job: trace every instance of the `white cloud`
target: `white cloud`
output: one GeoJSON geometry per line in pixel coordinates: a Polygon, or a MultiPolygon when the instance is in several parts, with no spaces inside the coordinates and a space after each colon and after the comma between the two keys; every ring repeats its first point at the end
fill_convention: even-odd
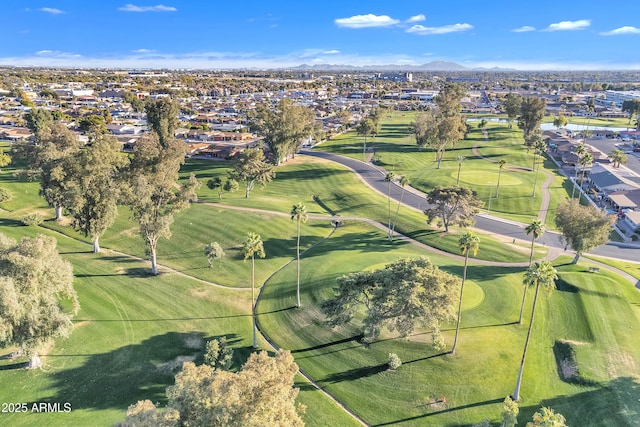
{"type": "Polygon", "coordinates": [[[419,14],[409,18],[406,22],[409,23],[421,22],[426,20],[426,18],[424,14],[419,14]]]}
{"type": "Polygon", "coordinates": [[[64,14],[65,12],[59,9],[46,7],[44,7],[37,10],[39,10],[39,11],[56,15],[59,14],[64,14]]]}
{"type": "Polygon", "coordinates": [[[175,7],[162,5],[150,6],[139,6],[131,4],[126,5],[118,8],[119,11],[130,12],[174,12],[178,10],[175,7]]]}
{"type": "Polygon", "coordinates": [[[557,23],[550,24],[544,31],[552,32],[555,31],[566,31],[581,30],[585,29],[591,25],[591,20],[579,20],[577,21],[564,21],[557,23]]]}
{"type": "Polygon", "coordinates": [[[413,33],[421,35],[446,34],[449,33],[466,31],[474,28],[473,26],[467,23],[462,24],[458,23],[457,24],[441,26],[442,27],[426,27],[422,25],[415,25],[406,30],[409,33],[413,33]]]}
{"type": "Polygon", "coordinates": [[[157,51],[153,49],[146,49],[142,48],[142,49],[131,50],[132,53],[153,53],[157,51]]]}
{"type": "Polygon", "coordinates": [[[520,33],[523,32],[529,32],[537,30],[534,28],[536,27],[528,26],[523,26],[519,28],[517,28],[512,30],[512,32],[520,33]]]}
{"type": "Polygon", "coordinates": [[[631,26],[625,26],[606,32],[602,32],[598,34],[602,35],[607,36],[619,35],[636,34],[640,34],[640,28],[635,27],[631,26]]]}
{"type": "Polygon", "coordinates": [[[343,18],[335,19],[335,24],[340,27],[353,28],[385,27],[392,26],[398,24],[400,21],[384,15],[365,14],[367,15],[357,15],[347,18],[343,18]]]}
{"type": "Polygon", "coordinates": [[[338,50],[327,50],[322,52],[323,54],[327,54],[332,55],[338,54],[341,52],[338,50]]]}
{"type": "Polygon", "coordinates": [[[62,51],[52,50],[45,49],[45,50],[36,51],[35,55],[39,57],[57,58],[64,59],[75,59],[82,58],[82,55],[62,51]]]}

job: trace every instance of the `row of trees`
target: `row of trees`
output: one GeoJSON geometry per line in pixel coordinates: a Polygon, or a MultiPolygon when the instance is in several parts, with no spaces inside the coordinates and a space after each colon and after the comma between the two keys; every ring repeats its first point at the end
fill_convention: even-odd
{"type": "Polygon", "coordinates": [[[186,145],[172,137],[177,125],[177,103],[167,97],[146,103],[149,124],[152,131],[139,139],[130,158],[123,155],[119,152],[120,145],[114,138],[96,129],[92,130],[89,144],[83,146],[75,134],[63,124],[53,120],[46,110],[34,109],[27,115],[27,121],[35,137],[35,144],[23,146],[21,152],[27,157],[33,176],[39,177],[41,188],[40,193],[56,212],[56,220],[61,220],[64,207],[70,214],[73,226],[92,241],[94,252],[100,252],[99,239],[116,219],[118,202],[129,206],[133,216],[138,222],[151,259],[152,274],[157,274],[156,251],[160,237],[171,238],[170,228],[175,214],[187,207],[190,201],[196,200],[195,191],[199,184],[194,175],[185,183],[178,186],[178,173],[184,161],[186,145]]]}

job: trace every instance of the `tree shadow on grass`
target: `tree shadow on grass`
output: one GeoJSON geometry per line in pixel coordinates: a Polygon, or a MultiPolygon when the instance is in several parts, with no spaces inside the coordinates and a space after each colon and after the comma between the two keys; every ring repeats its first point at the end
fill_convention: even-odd
{"type": "MultiPolygon", "coordinates": [[[[154,402],[166,403],[165,388],[172,384],[175,373],[180,369],[185,361],[201,359],[206,335],[201,332],[182,333],[170,332],[162,335],[153,336],[137,344],[127,345],[109,352],[88,355],[80,366],[53,372],[50,376],[53,388],[57,391],[51,402],[69,402],[74,409],[120,409],[124,415],[127,407],[138,400],[149,399],[154,402]]],[[[231,344],[239,342],[239,338],[234,335],[228,335],[227,342],[231,344]]],[[[64,353],[47,355],[46,357],[67,358],[72,356],[64,353]]]]}
{"type": "MultiPolygon", "coordinates": [[[[467,404],[454,407],[448,407],[444,409],[431,412],[424,414],[406,418],[382,423],[372,425],[372,427],[387,426],[405,423],[406,422],[415,421],[435,415],[444,414],[467,409],[481,406],[494,404],[499,403],[504,401],[504,396],[499,398],[493,399],[477,402],[467,404]]],[[[426,420],[423,425],[430,425],[426,420]]]]}
{"type": "Polygon", "coordinates": [[[354,336],[326,343],[320,344],[313,346],[301,349],[291,350],[291,354],[295,354],[315,350],[322,349],[333,346],[346,343],[355,342],[359,342],[364,338],[364,334],[360,334],[354,336]]]}
{"type": "Polygon", "coordinates": [[[25,225],[19,220],[5,218],[1,218],[0,221],[0,226],[5,227],[22,227],[25,225]]]}
{"type": "MultiPolygon", "coordinates": [[[[539,404],[528,406],[521,406],[518,418],[524,422],[532,419],[533,414],[540,410],[541,406],[550,407],[556,412],[564,415],[569,426],[599,426],[603,425],[620,426],[635,426],[640,425],[640,383],[637,379],[629,377],[620,377],[603,385],[592,388],[584,387],[582,392],[571,395],[562,395],[542,400],[539,404]]],[[[526,388],[521,395],[526,403],[526,388]]],[[[525,382],[522,387],[527,387],[525,382]]]]}
{"type": "Polygon", "coordinates": [[[326,383],[331,383],[333,384],[344,381],[351,381],[356,380],[362,378],[369,377],[388,370],[388,366],[387,362],[382,364],[373,366],[366,367],[356,368],[341,372],[337,373],[331,374],[324,378],[321,382],[326,383]]]}

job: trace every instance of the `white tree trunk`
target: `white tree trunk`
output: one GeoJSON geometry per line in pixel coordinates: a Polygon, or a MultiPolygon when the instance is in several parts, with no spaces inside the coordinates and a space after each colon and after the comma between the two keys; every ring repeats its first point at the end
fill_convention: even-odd
{"type": "Polygon", "coordinates": [[[157,248],[153,247],[150,249],[151,253],[151,262],[152,268],[151,266],[151,271],[153,275],[158,275],[158,271],[156,259],[156,249],[157,248]]]}
{"type": "Polygon", "coordinates": [[[33,353],[30,358],[27,368],[28,369],[39,369],[42,367],[42,363],[37,353],[33,353]]]}
{"type": "Polygon", "coordinates": [[[63,219],[62,206],[56,206],[55,209],[55,220],[58,221],[62,220],[63,219]]]}
{"type": "Polygon", "coordinates": [[[99,237],[95,237],[93,240],[93,252],[95,253],[99,253],[101,249],[99,243],[99,237]]]}

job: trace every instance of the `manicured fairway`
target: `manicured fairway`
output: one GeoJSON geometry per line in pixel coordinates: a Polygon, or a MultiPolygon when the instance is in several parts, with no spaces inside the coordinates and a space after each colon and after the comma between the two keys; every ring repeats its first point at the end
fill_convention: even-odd
{"type": "MultiPolygon", "coordinates": [[[[299,156],[295,159],[278,167],[275,180],[262,189],[255,189],[247,200],[242,192],[224,194],[222,200],[218,200],[218,194],[203,186],[199,191],[199,196],[203,201],[247,208],[266,209],[288,214],[293,204],[300,200],[304,203],[310,214],[337,215],[341,217],[353,217],[368,218],[383,224],[388,224],[388,199],[365,185],[348,169],[335,163],[306,156],[299,156]]],[[[425,214],[402,206],[399,211],[397,231],[428,245],[453,253],[458,253],[459,228],[453,227],[449,233],[427,225],[425,214]]],[[[478,258],[496,261],[528,261],[528,250],[514,246],[514,251],[510,253],[504,251],[503,242],[490,236],[483,236],[483,250],[478,254],[478,258]]],[[[225,169],[223,163],[199,160],[190,160],[187,164],[188,170],[197,170],[199,179],[205,182],[214,175],[224,177],[225,169]]],[[[233,224],[240,219],[232,216],[229,221],[233,224]]],[[[396,204],[392,201],[392,212],[395,212],[396,204]]],[[[240,227],[245,227],[248,222],[243,221],[240,227]]],[[[294,232],[293,227],[286,232],[294,232]]]]}

